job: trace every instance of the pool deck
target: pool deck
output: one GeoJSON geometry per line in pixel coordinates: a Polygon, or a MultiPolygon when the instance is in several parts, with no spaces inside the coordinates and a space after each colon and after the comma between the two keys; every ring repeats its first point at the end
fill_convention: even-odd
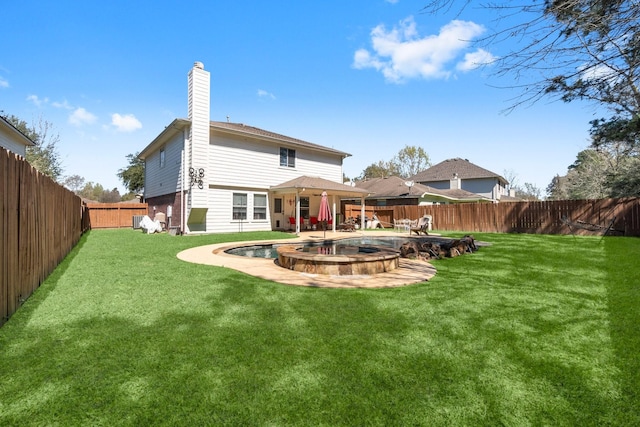
{"type": "Polygon", "coordinates": [[[331,288],[387,288],[404,286],[429,281],[436,273],[435,268],[429,263],[425,261],[400,258],[398,268],[392,271],[372,275],[344,276],[316,274],[310,274],[289,270],[279,266],[273,259],[255,258],[226,254],[225,250],[242,245],[277,243],[297,243],[305,241],[324,240],[359,237],[363,236],[372,237],[409,237],[408,233],[390,232],[333,232],[327,231],[326,235],[321,231],[300,232],[300,236],[293,239],[270,241],[254,241],[232,242],[200,246],[182,251],[176,256],[181,260],[194,263],[216,266],[234,269],[254,276],[284,284],[299,286],[331,288]]]}

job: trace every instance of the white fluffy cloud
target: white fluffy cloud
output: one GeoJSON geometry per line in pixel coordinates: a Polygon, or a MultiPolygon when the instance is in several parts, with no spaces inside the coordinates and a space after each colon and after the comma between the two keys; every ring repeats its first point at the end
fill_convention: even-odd
{"type": "Polygon", "coordinates": [[[489,52],[483,49],[479,49],[474,52],[466,53],[464,56],[464,60],[458,63],[456,68],[461,71],[470,71],[485,65],[488,65],[495,61],[497,58],[489,52]]]}
{"type": "MultiPolygon", "coordinates": [[[[381,24],[374,28],[370,33],[371,37],[372,51],[361,49],[355,52],[353,66],[357,69],[373,68],[381,72],[387,81],[397,83],[414,78],[446,78],[451,75],[450,64],[468,48],[474,39],[484,33],[485,27],[470,21],[455,20],[442,27],[438,34],[421,37],[418,33],[413,17],[409,17],[390,30],[381,24]]],[[[464,59],[458,66],[458,70],[469,70],[474,62],[477,68],[479,59],[492,57],[490,53],[482,50],[483,56],[478,51],[464,59]]]]}
{"type": "Polygon", "coordinates": [[[1,77],[0,78],[0,88],[8,88],[10,86],[8,81],[5,79],[1,77]]]}
{"type": "Polygon", "coordinates": [[[132,132],[138,129],[143,128],[141,122],[132,114],[121,115],[115,112],[112,116],[112,125],[115,126],[118,131],[123,132],[132,132]]]}
{"type": "Polygon", "coordinates": [[[50,100],[46,97],[42,99],[40,98],[36,95],[30,95],[28,96],[27,96],[26,100],[34,103],[37,107],[41,107],[42,105],[47,103],[50,100]]]}
{"type": "Polygon", "coordinates": [[[85,124],[93,124],[97,119],[97,117],[83,108],[79,107],[73,111],[68,120],[70,124],[77,126],[81,126],[85,124]]]}
{"type": "Polygon", "coordinates": [[[56,108],[59,108],[69,110],[73,109],[73,107],[69,104],[67,100],[63,100],[62,102],[55,102],[57,101],[52,102],[52,106],[56,108]]]}

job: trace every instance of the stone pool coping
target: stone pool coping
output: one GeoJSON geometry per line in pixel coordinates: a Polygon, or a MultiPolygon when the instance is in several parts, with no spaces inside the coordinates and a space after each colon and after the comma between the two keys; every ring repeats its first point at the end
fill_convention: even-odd
{"type": "Polygon", "coordinates": [[[305,241],[332,240],[362,236],[373,237],[410,237],[396,232],[364,232],[350,233],[338,232],[334,233],[328,232],[324,235],[317,232],[301,233],[301,236],[293,239],[277,240],[230,242],[200,246],[185,250],[177,254],[178,258],[184,261],[195,263],[229,268],[268,280],[288,285],[329,288],[387,288],[404,286],[429,281],[436,273],[436,269],[428,262],[403,258],[399,258],[399,266],[395,270],[371,275],[356,275],[344,276],[317,274],[311,274],[289,270],[277,265],[274,259],[254,258],[228,254],[224,251],[239,246],[276,243],[281,244],[286,243],[297,244],[305,241]]]}

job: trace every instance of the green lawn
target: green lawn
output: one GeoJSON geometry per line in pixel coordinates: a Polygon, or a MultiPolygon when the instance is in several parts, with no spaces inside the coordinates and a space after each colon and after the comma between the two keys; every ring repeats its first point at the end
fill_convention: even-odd
{"type": "Polygon", "coordinates": [[[286,425],[565,426],[640,426],[640,239],[532,235],[476,234],[477,239],[492,243],[474,254],[435,262],[438,272],[432,281],[401,288],[374,290],[321,289],[284,286],[229,269],[185,263],[174,256],[185,248],[224,241],[284,237],[283,233],[252,233],[190,237],[145,234],[130,230],[92,230],[23,307],[0,330],[0,426],[83,425],[286,425]]]}

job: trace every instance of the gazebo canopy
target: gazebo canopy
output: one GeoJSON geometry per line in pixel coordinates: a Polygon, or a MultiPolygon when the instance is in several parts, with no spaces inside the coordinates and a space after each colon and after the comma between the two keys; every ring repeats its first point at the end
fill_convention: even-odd
{"type": "Polygon", "coordinates": [[[319,195],[324,191],[331,195],[347,198],[366,197],[372,194],[367,190],[358,188],[317,177],[301,176],[278,185],[270,187],[270,191],[281,194],[292,193],[296,193],[302,195],[319,195]]]}

